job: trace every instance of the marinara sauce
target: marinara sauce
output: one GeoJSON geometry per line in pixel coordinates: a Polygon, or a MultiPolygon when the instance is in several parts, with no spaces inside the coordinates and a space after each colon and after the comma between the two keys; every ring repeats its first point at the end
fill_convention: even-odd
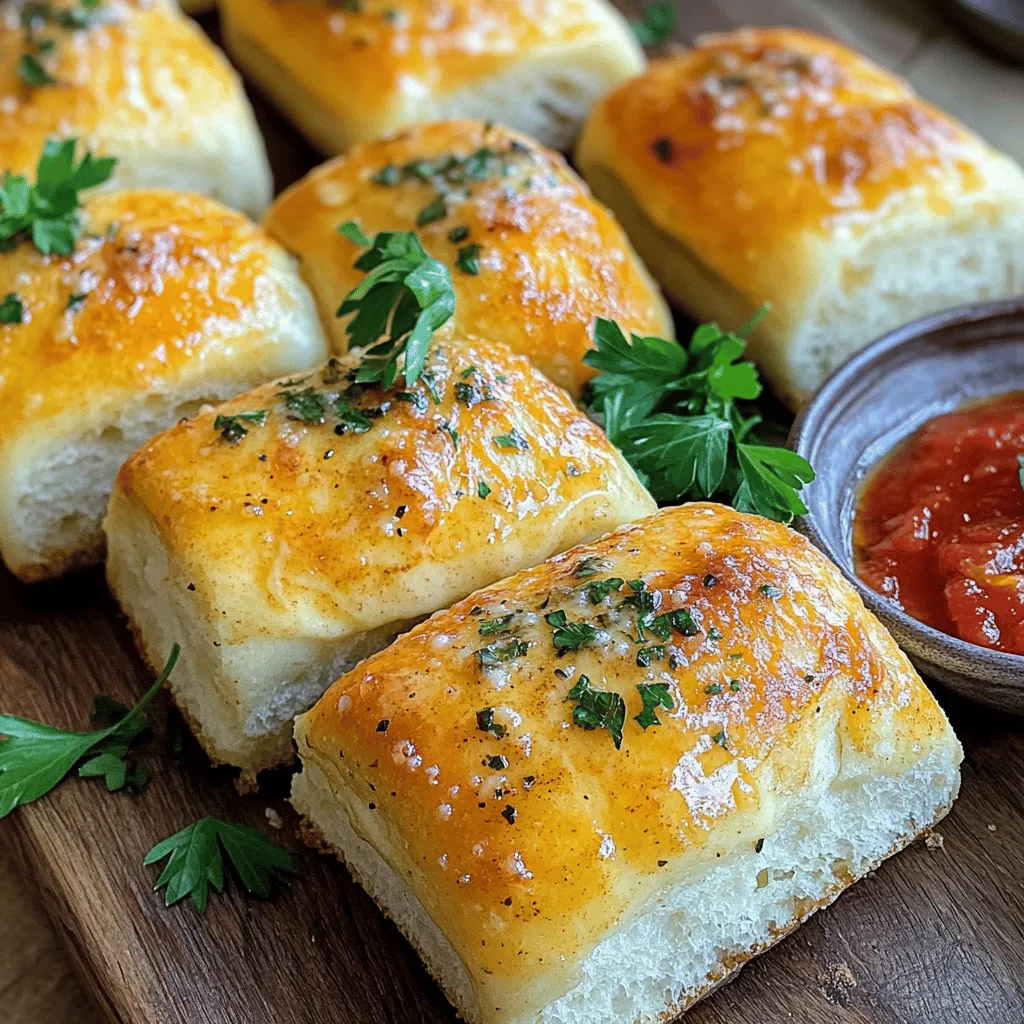
{"type": "Polygon", "coordinates": [[[1024,457],[1024,391],[964,407],[931,420],[886,457],[873,472],[861,494],[855,524],[855,560],[859,577],[920,621],[977,645],[1024,655],[1024,469],[1018,457],[1024,457]]]}

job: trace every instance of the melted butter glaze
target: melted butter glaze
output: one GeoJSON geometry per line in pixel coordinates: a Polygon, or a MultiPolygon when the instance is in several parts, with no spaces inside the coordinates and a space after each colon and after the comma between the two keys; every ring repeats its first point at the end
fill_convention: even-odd
{"type": "Polygon", "coordinates": [[[905,82],[834,41],[792,29],[767,28],[703,37],[692,51],[653,63],[645,74],[610,93],[593,111],[580,149],[600,148],[600,159],[628,187],[655,223],[699,255],[700,260],[757,301],[779,290],[779,247],[808,233],[858,232],[896,214],[902,205],[946,213],[959,196],[984,190],[984,165],[1000,158],[993,150],[946,115],[922,101],[905,82]]]}
{"type": "Polygon", "coordinates": [[[0,399],[4,406],[0,437],[9,437],[29,422],[71,410],[80,421],[111,422],[111,410],[143,393],[197,383],[243,350],[257,362],[274,346],[273,319],[294,306],[294,297],[277,281],[272,264],[287,260],[281,249],[247,218],[203,197],[157,191],[98,194],[86,204],[86,229],[71,257],[45,256],[28,242],[0,255],[0,294],[15,292],[23,302],[24,318],[21,324],[0,325],[0,399]],[[77,304],[69,305],[72,295],[85,295],[77,304]]]}
{"type": "MultiPolygon", "coordinates": [[[[337,419],[309,423],[290,415],[278,393],[310,386],[334,399],[344,380],[325,387],[322,371],[287,387],[272,383],[176,426],[142,448],[123,468],[117,484],[152,518],[167,548],[228,643],[254,633],[334,637],[419,617],[549,554],[649,513],[655,505],[599,429],[575,409],[568,397],[503,345],[462,336],[433,346],[427,370],[438,404],[421,381],[408,390],[409,402],[371,387],[354,403],[370,411],[372,426],[365,433],[336,433],[337,419]],[[232,445],[214,427],[216,415],[268,409],[266,423],[232,445]],[[456,397],[456,386],[475,381],[479,394],[470,406],[456,397]],[[526,440],[523,451],[498,444],[515,430],[526,440]]],[[[328,368],[328,381],[342,371],[328,368]]]]}
{"type": "Polygon", "coordinates": [[[336,348],[345,351],[344,323],[333,316],[343,298],[363,277],[353,266],[360,250],[334,230],[346,220],[355,220],[369,236],[384,230],[415,230],[428,252],[451,267],[456,290],[457,323],[473,333],[500,340],[529,358],[552,379],[575,393],[594,372],[579,361],[591,346],[590,337],[596,315],[616,319],[624,329],[672,338],[674,330],[666,305],[612,215],[594,199],[563,159],[524,136],[475,121],[457,119],[414,128],[385,141],[359,147],[317,169],[278,198],[265,221],[267,230],[300,258],[302,272],[310,284],[326,322],[333,324],[336,348]],[[411,177],[389,187],[371,180],[382,168],[449,155],[465,158],[486,148],[502,156],[494,160],[495,172],[463,189],[452,188],[447,217],[418,228],[417,215],[439,195],[435,182],[411,177]],[[478,277],[465,273],[456,267],[460,247],[473,243],[480,245],[478,277]],[[456,226],[469,229],[465,239],[454,243],[447,236],[456,226]]]}
{"type": "MultiPolygon", "coordinates": [[[[201,143],[214,113],[235,105],[238,87],[233,71],[207,37],[168,0],[103,0],[102,13],[88,29],[72,31],[49,25],[38,36],[57,41],[53,53],[40,58],[59,84],[27,88],[17,73],[18,62],[26,49],[20,18],[21,2],[5,3],[0,11],[0,168],[31,176],[46,138],[79,136],[94,152],[124,155],[126,163],[133,164],[151,136],[175,140],[181,145],[201,143]]],[[[59,10],[78,7],[78,0],[51,0],[50,6],[59,10]]]]}
{"type": "Polygon", "coordinates": [[[524,1014],[572,987],[572,966],[633,906],[738,845],[772,833],[787,811],[786,802],[832,780],[813,779],[816,749],[841,749],[845,759],[872,758],[870,770],[898,772],[934,740],[948,736],[948,723],[906,659],[833,566],[793,530],[713,504],[692,504],[664,511],[478,593],[436,615],[340,679],[296,727],[299,754],[324,770],[360,832],[379,827],[390,839],[386,856],[443,929],[484,996],[484,1020],[520,1005],[524,1014]],[[636,664],[635,611],[620,605],[629,587],[594,606],[580,587],[609,576],[643,580],[667,611],[686,606],[700,629],[694,637],[672,634],[669,657],[643,668],[636,664]],[[583,673],[595,687],[620,693],[627,707],[622,748],[616,751],[609,732],[574,726],[568,692],[583,673]],[[560,610],[601,630],[593,644],[559,657],[545,615],[560,610]],[[634,718],[641,706],[637,684],[667,683],[674,709],[657,711],[662,724],[642,730],[634,718]],[[491,640],[529,643],[526,653],[497,668],[483,668],[477,652],[491,640]],[[507,634],[480,636],[480,623],[513,614],[507,634]],[[476,714],[488,706],[505,735],[481,731],[476,714]],[[579,565],[597,556],[601,574],[580,580],[579,565]]]}
{"type": "MultiPolygon", "coordinates": [[[[594,34],[595,20],[593,0],[363,0],[360,11],[339,10],[318,0],[226,0],[223,7],[245,32],[323,105],[344,120],[363,125],[410,97],[448,93],[495,74],[533,49],[571,43],[594,34]]],[[[359,137],[372,138],[374,133],[365,129],[359,137]]]]}

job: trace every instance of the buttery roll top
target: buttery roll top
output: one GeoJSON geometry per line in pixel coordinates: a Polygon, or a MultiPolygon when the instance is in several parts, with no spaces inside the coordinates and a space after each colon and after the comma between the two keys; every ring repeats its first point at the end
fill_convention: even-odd
{"type": "Polygon", "coordinates": [[[206,35],[169,0],[106,0],[89,11],[76,0],[58,0],[45,4],[11,0],[0,11],[0,169],[29,175],[47,138],[79,137],[95,155],[117,157],[119,162],[107,187],[157,187],[202,192],[258,216],[271,201],[272,183],[263,143],[238,75],[206,35]],[[22,61],[27,57],[37,62],[49,81],[26,77],[22,61]]]}
{"type": "Polygon", "coordinates": [[[416,231],[426,251],[450,266],[456,293],[456,314],[448,332],[457,328],[506,343],[575,395],[594,372],[582,364],[597,315],[616,319],[626,331],[672,337],[673,327],[666,305],[613,216],[597,201],[561,158],[525,136],[477,121],[459,120],[414,127],[392,138],[360,147],[318,168],[279,197],[265,219],[265,228],[296,256],[340,352],[347,348],[346,320],[334,317],[343,298],[365,275],[353,266],[360,250],[335,229],[352,219],[370,236],[379,231],[416,231]]]}

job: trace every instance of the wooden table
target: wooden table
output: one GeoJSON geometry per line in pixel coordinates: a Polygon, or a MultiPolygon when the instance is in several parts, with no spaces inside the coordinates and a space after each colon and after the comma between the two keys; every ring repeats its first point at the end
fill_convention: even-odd
{"type": "MultiPolygon", "coordinates": [[[[860,887],[843,897],[844,915],[820,915],[776,953],[793,969],[787,983],[808,989],[807,1022],[839,1020],[872,1024],[930,1021],[947,1024],[943,1009],[958,980],[950,969],[963,955],[987,966],[979,973],[987,982],[970,995],[971,1022],[993,1019],[1008,1024],[1024,1019],[1024,947],[1020,928],[1005,930],[1006,919],[1024,923],[1024,722],[978,710],[942,694],[967,751],[964,788],[987,799],[961,805],[940,831],[946,836],[944,846],[919,844],[882,870],[872,884],[892,899],[892,916],[877,914],[878,901],[866,900],[860,887]],[[915,880],[935,874],[954,876],[981,893],[993,887],[1003,895],[985,928],[969,927],[952,895],[925,910],[911,925],[926,941],[912,953],[887,943],[896,915],[906,914],[915,880]],[[905,986],[905,1013],[893,1011],[892,976],[905,986]],[[889,1009],[884,1017],[873,1012],[875,993],[885,986],[889,1009]],[[973,877],[964,877],[963,856],[987,866],[973,877]],[[863,961],[864,935],[873,935],[878,957],[863,961]],[[1017,1017],[998,1016],[1007,1007],[1017,1006],[1017,1017]],[[828,1016],[828,1007],[845,1008],[841,1016],[828,1016]],[[821,958],[807,952],[807,947],[826,951],[821,958]],[[1011,793],[1006,779],[1019,780],[1011,793]],[[991,814],[979,810],[989,802],[991,814]]],[[[932,5],[908,0],[712,0],[680,0],[680,38],[742,24],[792,24],[835,35],[905,75],[923,95],[963,119],[995,144],[1024,161],[1024,72],[986,56],[958,36],[932,5]]],[[[0,833],[0,1024],[93,1024],[100,1019],[71,970],[62,947],[29,887],[21,884],[3,844],[11,829],[0,833]]],[[[0,706],[17,711],[7,698],[20,673],[32,671],[31,643],[18,625],[0,641],[0,706]]],[[[282,187],[308,166],[309,151],[300,144],[279,150],[274,167],[282,187]]],[[[735,999],[727,989],[708,1011],[697,1010],[690,1021],[730,1021],[730,1007],[740,1013],[743,996],[738,985],[735,999]]],[[[47,604],[3,578],[0,587],[16,618],[25,619],[24,602],[47,604]]],[[[779,972],[755,962],[743,983],[761,985],[767,1007],[779,972]]],[[[287,132],[273,113],[259,110],[269,134],[287,132]]],[[[101,591],[97,576],[78,578],[89,598],[101,591]]]]}

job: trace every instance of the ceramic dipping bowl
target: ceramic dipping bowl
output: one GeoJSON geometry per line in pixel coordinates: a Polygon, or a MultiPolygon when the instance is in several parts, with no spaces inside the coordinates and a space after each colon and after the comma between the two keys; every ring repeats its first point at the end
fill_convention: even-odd
{"type": "Polygon", "coordinates": [[[861,581],[854,572],[853,525],[858,487],[874,465],[895,446],[933,417],[952,411],[966,401],[993,397],[1024,388],[1024,298],[954,308],[901,327],[854,355],[823,387],[794,423],[789,445],[813,464],[818,477],[803,493],[810,513],[797,524],[856,587],[868,608],[882,620],[922,673],[937,679],[968,698],[1002,710],[1024,714],[1024,656],[979,647],[919,622],[861,581]]]}

